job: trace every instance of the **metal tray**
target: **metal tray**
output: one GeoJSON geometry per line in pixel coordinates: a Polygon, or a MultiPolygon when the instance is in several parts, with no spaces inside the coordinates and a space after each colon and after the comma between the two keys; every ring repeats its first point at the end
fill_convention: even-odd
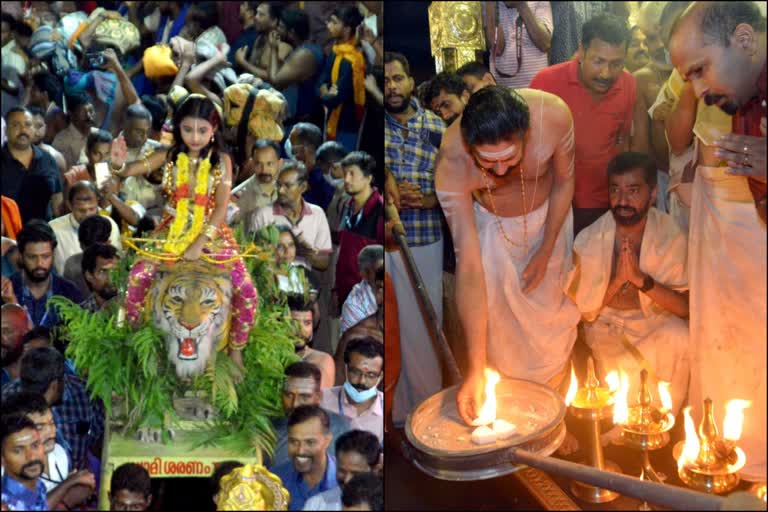
{"type": "Polygon", "coordinates": [[[557,449],[565,438],[564,418],[566,409],[562,398],[554,391],[543,385],[522,379],[502,379],[496,387],[497,401],[497,417],[517,425],[519,433],[506,440],[482,446],[471,443],[471,433],[474,428],[466,425],[459,417],[455,400],[458,386],[446,389],[427,399],[412,412],[406,420],[405,431],[408,442],[404,447],[407,456],[423,471],[436,478],[448,480],[476,480],[492,478],[517,471],[523,466],[511,463],[508,453],[510,448],[519,448],[541,455],[549,455],[557,449]]]}

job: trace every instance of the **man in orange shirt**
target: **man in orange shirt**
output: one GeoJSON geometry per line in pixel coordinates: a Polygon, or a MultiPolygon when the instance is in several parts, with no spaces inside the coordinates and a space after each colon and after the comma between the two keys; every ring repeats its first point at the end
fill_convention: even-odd
{"type": "Polygon", "coordinates": [[[648,116],[642,104],[642,97],[637,94],[635,78],[624,67],[630,33],[623,20],[609,14],[600,14],[584,24],[580,48],[575,59],[543,69],[533,79],[530,88],[543,90],[559,96],[569,107],[573,116],[575,139],[575,190],[573,202],[574,236],[610,209],[606,171],[608,162],[619,153],[626,151],[648,152],[648,116]]]}

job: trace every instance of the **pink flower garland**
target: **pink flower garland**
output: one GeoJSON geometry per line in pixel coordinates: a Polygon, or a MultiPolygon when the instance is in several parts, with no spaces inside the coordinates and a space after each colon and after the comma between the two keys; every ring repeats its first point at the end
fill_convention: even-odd
{"type": "MultiPolygon", "coordinates": [[[[258,305],[258,293],[242,260],[238,258],[232,266],[231,275],[233,291],[230,314],[233,321],[230,322],[229,347],[238,350],[244,348],[247,343],[250,331],[253,326],[258,305]]],[[[135,263],[131,270],[128,283],[126,301],[126,316],[132,324],[138,323],[145,305],[146,297],[150,287],[154,280],[158,264],[142,259],[135,263]]],[[[237,251],[231,247],[227,247],[213,258],[224,261],[237,255],[237,251]]],[[[226,268],[222,263],[219,268],[226,268]]]]}

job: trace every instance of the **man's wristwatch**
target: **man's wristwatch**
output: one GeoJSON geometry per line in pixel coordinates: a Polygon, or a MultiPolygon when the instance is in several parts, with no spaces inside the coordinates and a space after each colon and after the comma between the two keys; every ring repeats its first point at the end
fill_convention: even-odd
{"type": "Polygon", "coordinates": [[[653,279],[650,275],[646,275],[643,281],[643,285],[639,290],[644,293],[646,293],[652,289],[655,285],[655,281],[653,279]]]}

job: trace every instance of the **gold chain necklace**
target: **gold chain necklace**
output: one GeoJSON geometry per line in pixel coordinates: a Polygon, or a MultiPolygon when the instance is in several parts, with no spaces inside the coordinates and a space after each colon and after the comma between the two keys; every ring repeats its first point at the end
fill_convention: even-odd
{"type": "MultiPolygon", "coordinates": [[[[523,234],[525,255],[528,256],[527,219],[527,213],[531,212],[535,203],[540,167],[540,158],[537,162],[535,184],[533,196],[530,208],[526,211],[526,206],[525,181],[523,177],[524,170],[521,164],[520,168],[521,190],[523,208],[523,216],[524,232],[523,234]]],[[[499,217],[497,211],[490,186],[490,181],[484,171],[480,171],[484,179],[488,193],[491,208],[497,228],[502,235],[508,245],[513,246],[520,247],[520,245],[512,241],[506,233],[499,217]]],[[[540,106],[540,125],[539,123],[540,135],[539,145],[540,147],[543,134],[543,97],[542,95],[540,106]]]]}

